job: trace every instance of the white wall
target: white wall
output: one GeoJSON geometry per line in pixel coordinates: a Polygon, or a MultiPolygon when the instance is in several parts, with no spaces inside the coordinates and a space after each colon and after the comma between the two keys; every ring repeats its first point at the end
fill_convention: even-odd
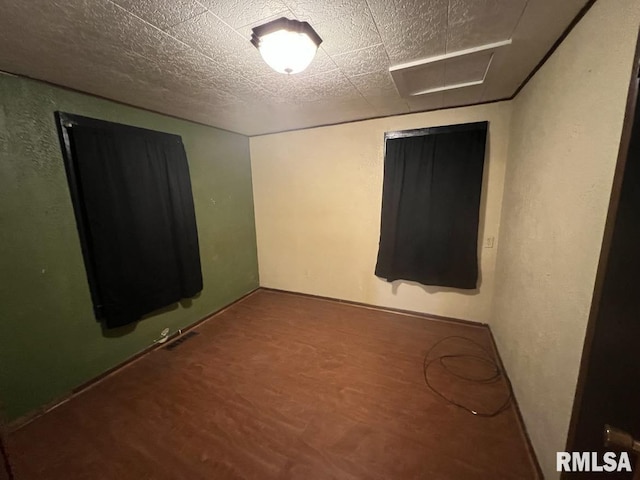
{"type": "Polygon", "coordinates": [[[636,0],[599,0],[514,101],[395,117],[251,138],[251,154],[261,286],[265,286],[477,321],[490,322],[541,465],[547,478],[555,478],[555,452],[564,448],[619,143],[636,38],[640,19],[640,3],[636,0]],[[392,285],[374,276],[379,230],[383,166],[383,132],[483,120],[490,120],[490,137],[483,191],[480,238],[496,237],[495,249],[480,248],[482,280],[479,290],[470,293],[401,282],[392,285]]]}
{"type": "Polygon", "coordinates": [[[484,322],[488,322],[494,287],[494,274],[510,116],[510,103],[501,103],[401,116],[250,138],[251,156],[261,286],[281,289],[484,322]],[[477,291],[465,291],[400,282],[389,283],[374,276],[380,228],[380,213],[382,192],[384,132],[478,121],[490,121],[481,215],[480,238],[496,237],[494,249],[480,248],[481,284],[477,291]]]}
{"type": "Polygon", "coordinates": [[[640,21],[640,3],[636,0],[599,0],[514,101],[495,290],[495,306],[491,324],[535,449],[547,478],[555,478],[555,452],[564,449],[591,300],[621,132],[637,32],[640,21]]]}

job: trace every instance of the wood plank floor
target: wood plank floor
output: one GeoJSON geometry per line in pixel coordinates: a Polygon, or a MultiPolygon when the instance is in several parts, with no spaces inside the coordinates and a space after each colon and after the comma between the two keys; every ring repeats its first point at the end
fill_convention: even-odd
{"type": "MultiPolygon", "coordinates": [[[[491,419],[474,416],[441,400],[425,386],[422,363],[425,353],[437,340],[454,334],[469,337],[491,349],[491,340],[486,328],[427,319],[279,292],[259,290],[196,328],[197,334],[173,349],[157,349],[10,435],[7,447],[17,480],[44,479],[104,480],[149,479],[229,480],[308,479],[382,480],[401,479],[528,479],[537,478],[514,407],[491,419]]],[[[432,380],[440,389],[478,409],[489,409],[501,403],[508,389],[504,383],[480,386],[453,379],[435,366],[432,380]]],[[[442,348],[472,353],[473,347],[454,339],[442,348]]],[[[465,372],[480,368],[471,364],[449,365],[465,372]]]]}

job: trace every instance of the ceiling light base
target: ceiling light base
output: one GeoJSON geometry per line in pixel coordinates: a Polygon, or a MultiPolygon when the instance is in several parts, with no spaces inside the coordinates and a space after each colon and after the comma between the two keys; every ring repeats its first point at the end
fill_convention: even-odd
{"type": "Polygon", "coordinates": [[[306,69],[313,59],[322,40],[308,22],[302,22],[282,17],[271,22],[252,28],[251,42],[260,52],[262,57],[269,66],[278,72],[288,74],[298,73],[306,69]]]}

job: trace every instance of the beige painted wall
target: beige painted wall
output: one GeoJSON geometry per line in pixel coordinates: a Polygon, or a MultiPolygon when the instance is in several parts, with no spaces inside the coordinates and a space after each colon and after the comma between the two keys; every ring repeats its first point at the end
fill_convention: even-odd
{"type": "Polygon", "coordinates": [[[260,281],[262,286],[312,294],[484,322],[488,322],[494,287],[494,269],[498,237],[510,115],[510,103],[502,103],[393,117],[251,138],[250,144],[258,246],[260,281]],[[479,248],[482,277],[480,289],[471,292],[399,282],[389,283],[374,276],[379,236],[382,187],[384,132],[486,120],[490,122],[488,147],[481,212],[480,238],[496,237],[494,248],[479,248]]]}
{"type": "Polygon", "coordinates": [[[620,137],[637,32],[640,21],[640,3],[636,0],[599,0],[514,101],[495,291],[495,307],[491,324],[537,454],[547,478],[555,478],[555,452],[564,449],[607,210],[620,137]]]}

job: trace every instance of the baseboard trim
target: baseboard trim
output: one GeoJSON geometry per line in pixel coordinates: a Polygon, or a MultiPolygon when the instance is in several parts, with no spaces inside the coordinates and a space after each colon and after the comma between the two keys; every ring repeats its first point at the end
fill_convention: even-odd
{"type": "Polygon", "coordinates": [[[149,346],[117,365],[72,389],[69,393],[42,406],[8,423],[6,428],[9,433],[16,431],[75,397],[136,362],[154,351],[166,346],[181,336],[205,322],[224,312],[224,311],[258,291],[261,287],[257,287],[228,304],[189,325],[170,335],[167,341],[160,344],[158,343],[149,346]]]}
{"type": "Polygon", "coordinates": [[[541,480],[544,476],[533,446],[510,380],[497,346],[491,327],[486,323],[425,313],[374,305],[336,298],[272,288],[266,287],[260,287],[258,290],[270,291],[280,293],[351,305],[357,307],[417,317],[435,321],[458,324],[468,326],[484,328],[488,331],[493,350],[496,356],[499,365],[508,381],[508,386],[511,390],[514,409],[528,450],[538,477],[541,480]]]}
{"type": "Polygon", "coordinates": [[[501,369],[505,376],[506,376],[508,385],[511,391],[512,401],[527,447],[539,480],[544,480],[544,475],[536,454],[519,406],[517,399],[513,390],[512,383],[503,362],[490,326],[488,326],[488,329],[493,349],[501,369]]]}
{"type": "Polygon", "coordinates": [[[360,302],[331,297],[279,289],[261,286],[258,290],[270,291],[275,292],[299,296],[321,300],[341,303],[364,308],[386,312],[399,314],[418,317],[441,322],[463,324],[468,326],[488,328],[489,327],[487,323],[452,317],[438,315],[427,313],[376,305],[360,302]]]}
{"type": "MultiPolygon", "coordinates": [[[[507,372],[505,368],[492,331],[488,324],[480,322],[402,309],[368,304],[349,300],[266,287],[257,287],[225,306],[175,333],[169,337],[168,341],[162,344],[155,344],[148,347],[121,363],[109,369],[75,388],[67,395],[51,402],[9,423],[6,430],[10,433],[16,431],[33,421],[91,388],[151,353],[166,346],[191,330],[221,314],[226,310],[257,292],[262,291],[272,292],[344,304],[367,309],[421,318],[432,321],[451,323],[484,329],[488,331],[494,352],[501,368],[508,378],[507,372]]],[[[518,421],[522,430],[526,444],[535,468],[540,479],[544,478],[541,468],[534,450],[515,395],[513,395],[513,402],[518,421]]],[[[509,388],[511,388],[511,383],[509,379],[509,388]]]]}

